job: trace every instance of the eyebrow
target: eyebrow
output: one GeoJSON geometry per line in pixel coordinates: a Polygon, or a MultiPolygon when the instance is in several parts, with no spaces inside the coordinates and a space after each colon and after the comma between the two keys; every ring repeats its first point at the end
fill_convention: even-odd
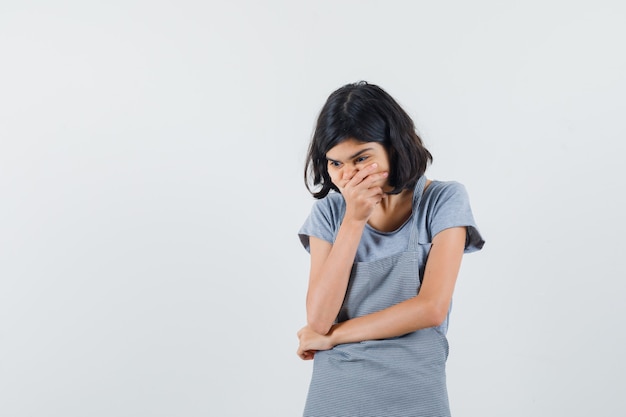
{"type": "MultiPolygon", "coordinates": [[[[362,154],[369,151],[373,150],[373,148],[369,147],[371,148],[366,148],[359,151],[347,158],[349,160],[356,158],[362,154]]],[[[327,156],[326,155],[326,159],[329,161],[336,162],[340,162],[342,161],[335,160],[327,156]]]]}

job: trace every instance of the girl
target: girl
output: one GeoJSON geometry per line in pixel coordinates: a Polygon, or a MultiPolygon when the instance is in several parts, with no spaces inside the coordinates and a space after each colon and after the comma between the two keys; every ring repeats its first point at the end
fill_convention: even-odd
{"type": "Polygon", "coordinates": [[[305,169],[305,183],[317,201],[299,233],[301,242],[311,255],[310,277],[306,301],[307,325],[298,332],[299,343],[298,354],[304,360],[314,359],[313,373],[303,416],[377,416],[450,416],[444,370],[448,349],[446,334],[453,290],[463,254],[481,249],[484,242],[475,224],[465,189],[460,183],[428,180],[423,174],[432,157],[416,133],[413,121],[391,96],[375,85],[362,82],[343,86],[331,94],[321,111],[309,149],[305,169]]]}

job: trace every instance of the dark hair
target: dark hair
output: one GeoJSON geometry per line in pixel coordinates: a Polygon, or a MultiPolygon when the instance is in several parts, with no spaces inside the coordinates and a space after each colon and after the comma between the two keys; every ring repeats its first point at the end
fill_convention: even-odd
{"type": "Polygon", "coordinates": [[[391,96],[378,86],[363,81],[345,85],[332,93],[328,98],[319,115],[316,126],[308,151],[304,174],[306,187],[314,197],[320,199],[325,197],[331,189],[339,191],[328,174],[326,154],[330,149],[347,139],[354,139],[360,142],[376,142],[382,144],[388,154],[390,166],[388,181],[395,188],[389,193],[394,194],[400,193],[403,189],[413,189],[418,180],[424,173],[429,162],[432,162],[432,155],[424,146],[421,139],[417,134],[414,123],[409,116],[391,96]],[[311,183],[315,186],[322,186],[318,191],[312,190],[311,183]]]}

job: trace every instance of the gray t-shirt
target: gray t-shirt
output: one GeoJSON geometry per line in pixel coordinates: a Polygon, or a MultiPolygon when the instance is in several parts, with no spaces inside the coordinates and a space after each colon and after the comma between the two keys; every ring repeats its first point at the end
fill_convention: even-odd
{"type": "MultiPolygon", "coordinates": [[[[473,252],[482,249],[484,242],[475,223],[471,209],[468,196],[464,186],[457,182],[432,181],[422,197],[418,210],[401,226],[397,230],[390,232],[381,232],[368,225],[365,226],[357,252],[355,262],[368,262],[387,257],[407,250],[410,236],[411,217],[417,215],[418,241],[420,245],[429,246],[434,236],[443,230],[453,227],[467,227],[467,233],[465,253],[473,252]]],[[[309,249],[309,236],[313,236],[331,243],[335,240],[338,231],[345,211],[345,201],[341,193],[331,192],[324,199],[318,200],[314,203],[312,210],[299,232],[300,239],[307,252],[309,249]]],[[[424,258],[421,270],[426,263],[424,258]]]]}

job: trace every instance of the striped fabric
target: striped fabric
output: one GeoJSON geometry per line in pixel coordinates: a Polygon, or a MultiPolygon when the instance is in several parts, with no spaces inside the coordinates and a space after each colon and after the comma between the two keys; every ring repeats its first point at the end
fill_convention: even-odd
{"type": "MultiPolygon", "coordinates": [[[[437,328],[427,328],[400,337],[339,345],[328,351],[320,351],[315,354],[312,379],[304,412],[304,417],[445,417],[450,415],[446,386],[445,365],[448,354],[448,345],[445,335],[437,328]]],[[[354,263],[348,290],[337,320],[342,321],[375,312],[415,296],[419,290],[419,259],[423,259],[423,254],[418,253],[418,243],[417,228],[413,224],[408,251],[376,261],[354,263]]],[[[425,181],[423,176],[416,188],[414,207],[418,207],[425,181]]]]}

